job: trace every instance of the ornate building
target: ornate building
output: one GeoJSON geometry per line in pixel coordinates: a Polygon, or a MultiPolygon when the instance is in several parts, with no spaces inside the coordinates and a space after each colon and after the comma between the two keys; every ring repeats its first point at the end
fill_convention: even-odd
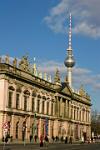
{"type": "Polygon", "coordinates": [[[69,46],[67,50],[68,53],[64,63],[67,68],[68,74],[66,81],[62,82],[60,78],[59,71],[57,70],[54,78],[54,82],[51,81],[51,77],[46,74],[38,73],[35,63],[32,68],[29,63],[26,55],[19,61],[15,58],[11,64],[8,56],[5,57],[5,59],[0,58],[0,140],[6,132],[16,140],[29,140],[31,134],[34,138],[35,135],[39,137],[42,135],[44,136],[47,135],[51,138],[56,136],[60,138],[62,137],[68,136],[68,137],[72,136],[73,140],[80,139],[83,135],[85,139],[86,138],[91,136],[91,118],[90,114],[91,108],[91,101],[89,96],[84,90],[82,86],[80,88],[76,93],[72,87],[72,68],[75,63],[72,52],[71,39],[71,14],[70,17],[69,40],[69,46]]]}

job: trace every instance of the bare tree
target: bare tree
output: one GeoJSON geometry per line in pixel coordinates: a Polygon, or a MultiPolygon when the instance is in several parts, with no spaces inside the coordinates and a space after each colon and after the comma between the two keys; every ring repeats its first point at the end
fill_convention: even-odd
{"type": "Polygon", "coordinates": [[[93,134],[94,132],[94,136],[96,136],[100,135],[100,114],[97,110],[93,110],[95,111],[92,111],[91,116],[91,130],[93,134]]]}

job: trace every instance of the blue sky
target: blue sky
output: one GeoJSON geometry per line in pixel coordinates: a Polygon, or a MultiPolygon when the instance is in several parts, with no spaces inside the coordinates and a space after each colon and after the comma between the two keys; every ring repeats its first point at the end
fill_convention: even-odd
{"type": "Polygon", "coordinates": [[[66,50],[68,47],[68,35],[69,17],[69,13],[72,12],[72,29],[73,33],[72,38],[72,45],[75,61],[76,59],[76,64],[73,70],[73,86],[78,89],[82,83],[91,97],[93,106],[91,107],[100,111],[100,71],[99,67],[100,61],[99,62],[100,56],[100,16],[99,18],[100,10],[99,8],[100,4],[100,0],[86,0],[82,1],[78,0],[72,1],[74,0],[14,0],[0,0],[0,55],[4,55],[8,54],[12,57],[20,58],[27,53],[29,54],[29,58],[32,63],[35,56],[38,67],[40,71],[45,72],[46,71],[49,75],[55,72],[56,68],[59,68],[60,73],[61,77],[66,75],[66,69],[63,63],[66,56],[66,50]]]}

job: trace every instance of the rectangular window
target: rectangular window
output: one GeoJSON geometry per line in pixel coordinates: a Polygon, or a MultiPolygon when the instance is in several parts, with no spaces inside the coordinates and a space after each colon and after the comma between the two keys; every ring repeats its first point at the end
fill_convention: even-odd
{"type": "Polygon", "coordinates": [[[12,100],[13,92],[11,91],[9,91],[9,96],[8,103],[8,107],[11,108],[12,106],[12,100]]]}

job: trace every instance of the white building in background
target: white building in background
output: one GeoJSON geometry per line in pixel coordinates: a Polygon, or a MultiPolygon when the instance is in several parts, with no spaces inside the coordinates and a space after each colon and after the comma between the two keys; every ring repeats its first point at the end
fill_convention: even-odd
{"type": "Polygon", "coordinates": [[[54,78],[54,82],[52,82],[50,77],[48,78],[47,74],[43,75],[37,71],[36,64],[33,65],[33,68],[30,67],[27,56],[24,56],[19,63],[15,57],[11,65],[8,55],[4,60],[0,59],[0,139],[2,139],[4,132],[4,125],[6,122],[8,126],[7,129],[7,133],[12,136],[14,140],[25,140],[29,141],[31,134],[34,138],[35,134],[38,138],[42,135],[43,136],[47,135],[50,137],[48,138],[57,137],[61,138],[66,136],[68,137],[72,136],[73,140],[81,139],[83,135],[85,139],[91,137],[91,114],[90,116],[91,108],[91,100],[89,95],[85,91],[81,86],[79,92],[75,92],[72,87],[72,69],[75,63],[72,52],[71,37],[72,36],[71,31],[71,14],[70,17],[69,40],[69,46],[67,50],[67,57],[64,63],[67,68],[68,74],[66,81],[61,82],[58,69],[54,78]]]}

